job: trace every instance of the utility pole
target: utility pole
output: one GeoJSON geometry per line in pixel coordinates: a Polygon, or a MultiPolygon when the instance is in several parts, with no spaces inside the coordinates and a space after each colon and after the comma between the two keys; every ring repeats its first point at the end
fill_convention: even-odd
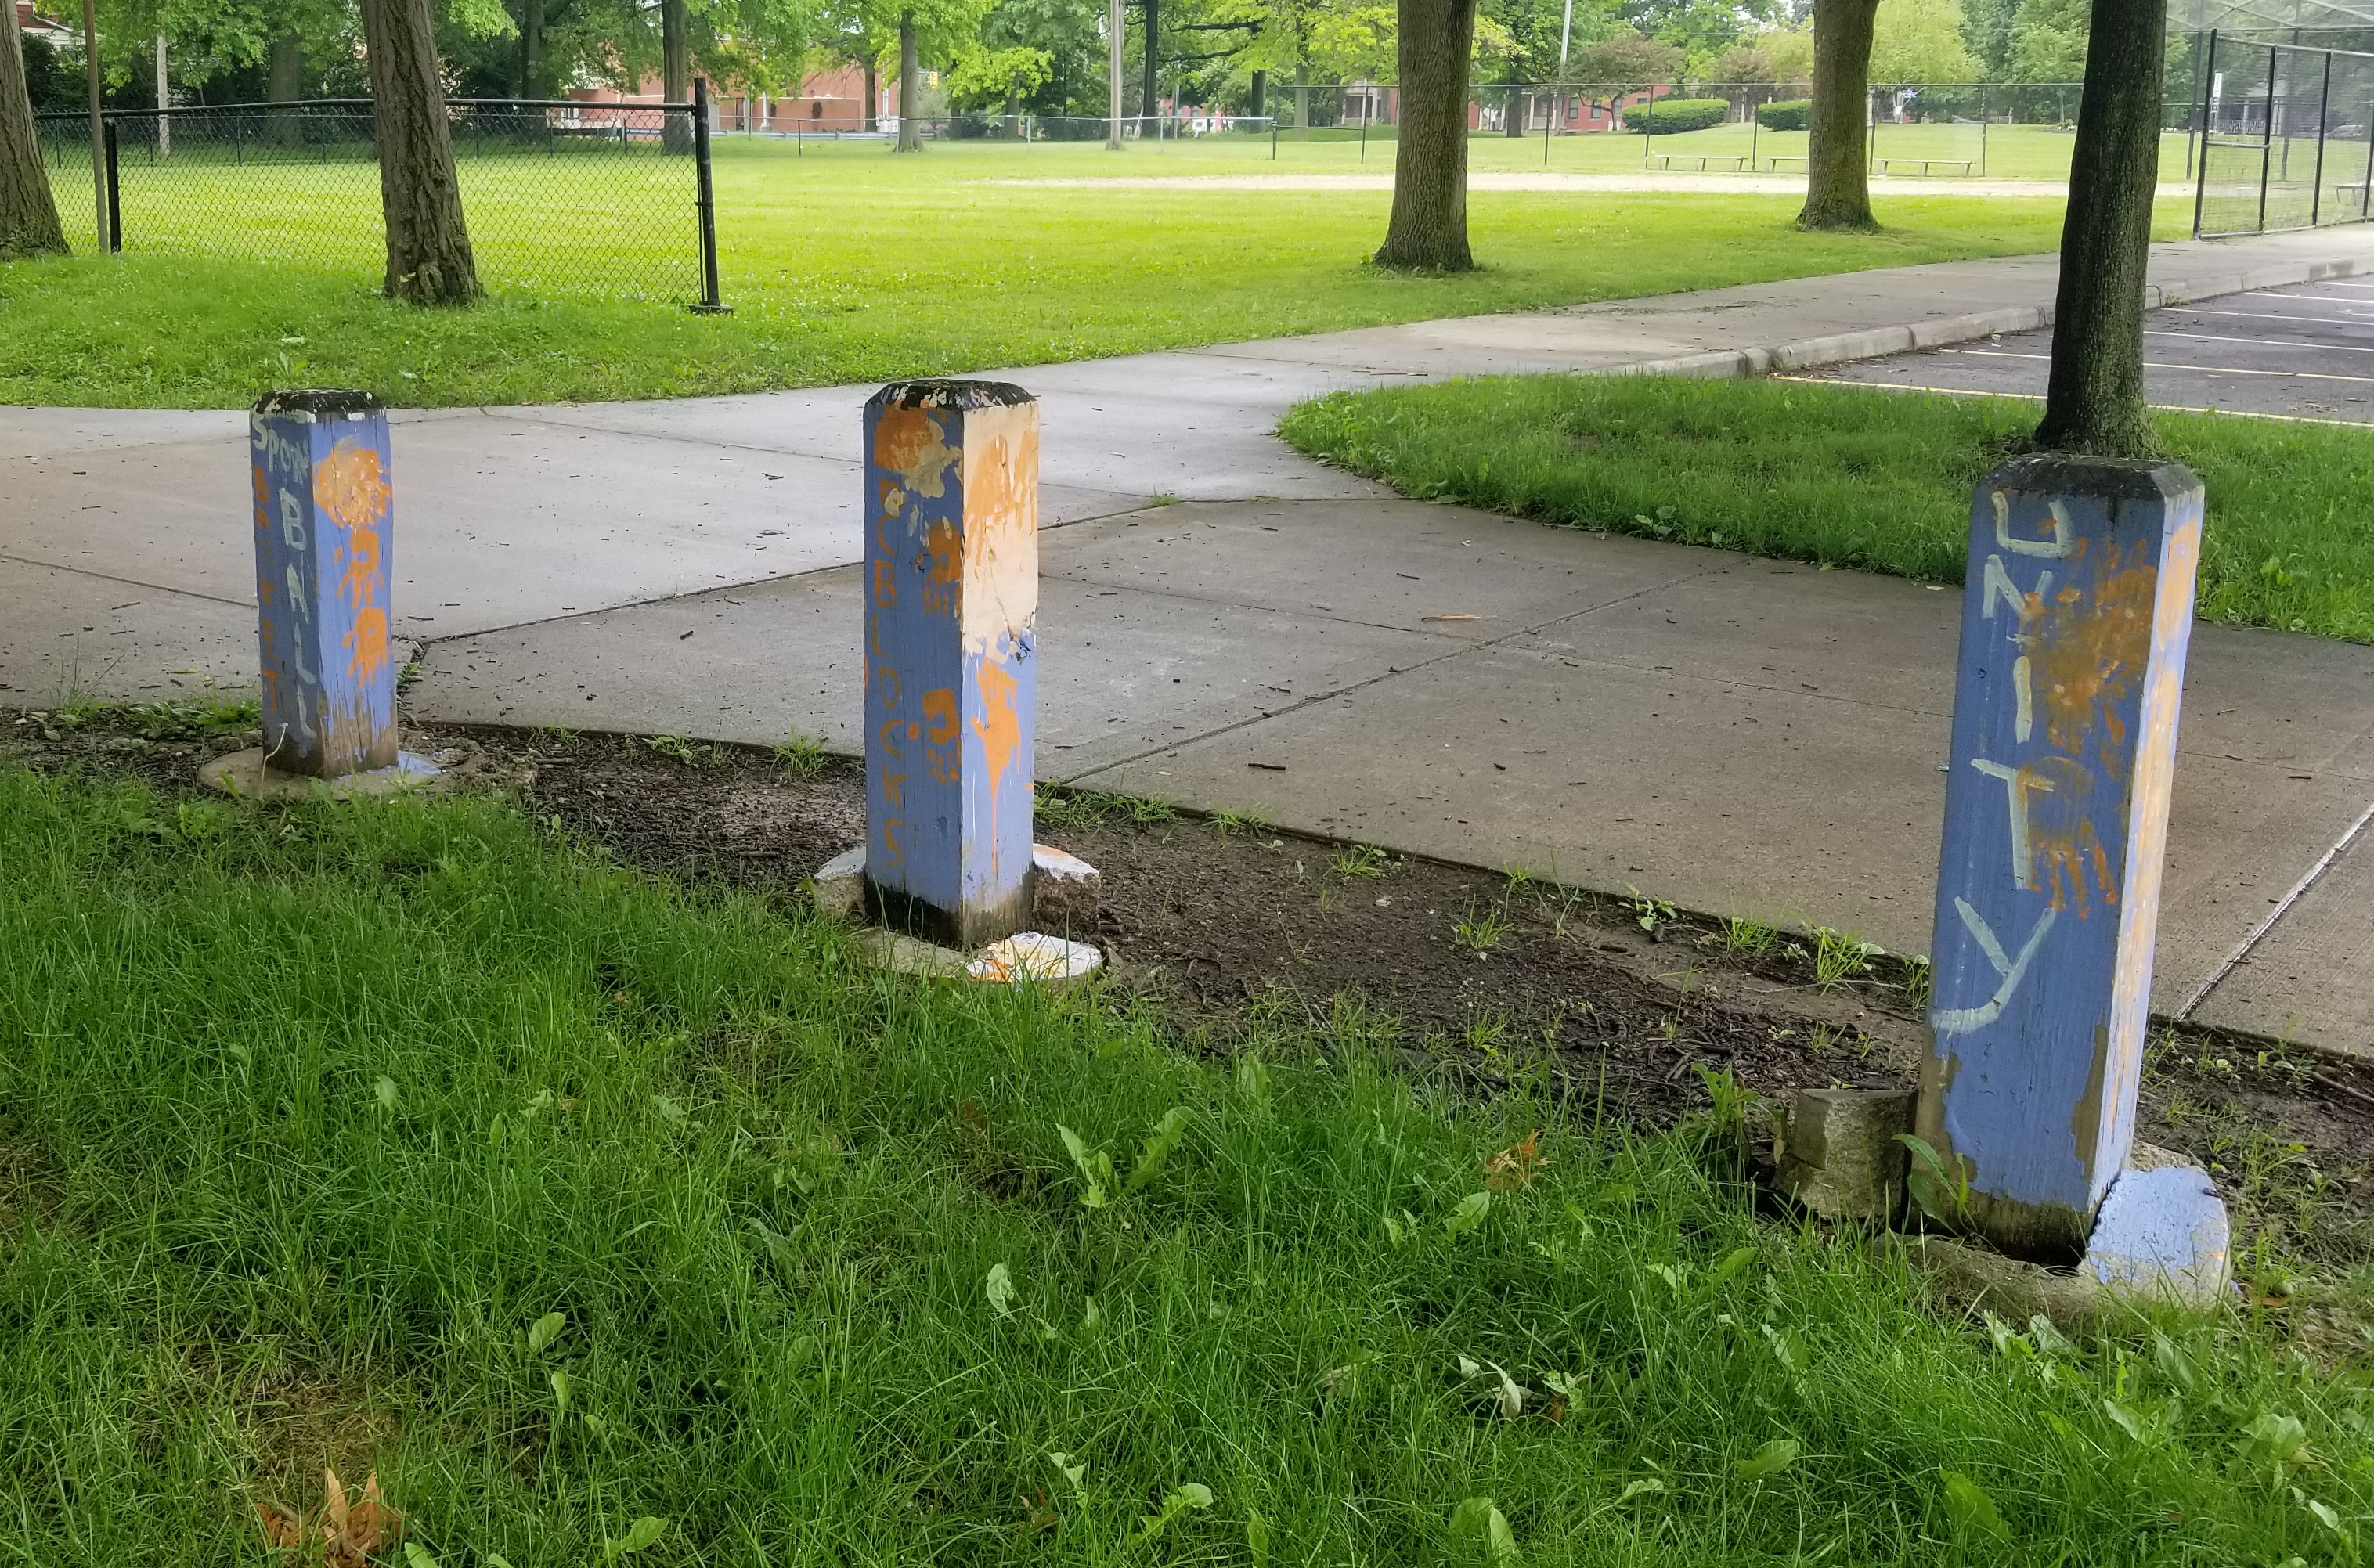
{"type": "Polygon", "coordinates": [[[1143,0],[1146,30],[1144,103],[1144,114],[1150,118],[1160,114],[1158,97],[1158,15],[1159,0],[1143,0]]]}
{"type": "Polygon", "coordinates": [[[170,153],[170,119],[164,111],[169,108],[169,93],[167,40],[161,32],[156,39],[156,91],[158,111],[156,150],[160,158],[170,153]]]}
{"type": "Polygon", "coordinates": [[[1125,52],[1125,0],[1109,0],[1110,83],[1109,150],[1122,150],[1122,123],[1124,92],[1125,52]]]}
{"type": "Polygon", "coordinates": [[[102,255],[108,252],[109,209],[106,179],[100,69],[98,56],[94,0],[83,0],[84,37],[86,57],[88,107],[88,126],[93,164],[94,197],[96,215],[95,251],[102,255]]]}
{"type": "MultiPolygon", "coordinates": [[[[1561,87],[1565,84],[1568,73],[1569,46],[1570,39],[1573,0],[1565,0],[1562,23],[1558,74],[1561,87]]],[[[1563,92],[1554,99],[1553,117],[1554,121],[1563,114],[1563,92]]]]}

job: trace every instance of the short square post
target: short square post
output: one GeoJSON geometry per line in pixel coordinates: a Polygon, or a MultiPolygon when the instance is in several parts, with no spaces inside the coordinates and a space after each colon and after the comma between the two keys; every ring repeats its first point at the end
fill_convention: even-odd
{"type": "Polygon", "coordinates": [[[923,380],[884,387],[865,406],[866,904],[886,924],[956,949],[974,949],[1026,930],[1032,919],[1036,617],[1038,594],[1038,405],[1028,393],[1010,384],[923,380]]]}
{"type": "Polygon", "coordinates": [[[1932,1045],[1922,1073],[1915,1128],[1944,1170],[1912,1175],[1925,1208],[2017,1255],[2072,1257],[2086,1249],[2098,1211],[2130,1154],[2148,1011],[2171,781],[2201,536],[2204,490],[2181,465],[2046,456],[2018,458],[1982,479],[1974,497],[1933,956],[1932,1045]]]}
{"type": "Polygon", "coordinates": [[[384,406],[368,392],[302,391],[270,393],[253,406],[251,428],[265,764],[275,772],[332,779],[394,766],[398,759],[390,617],[393,514],[389,428],[384,406]]]}

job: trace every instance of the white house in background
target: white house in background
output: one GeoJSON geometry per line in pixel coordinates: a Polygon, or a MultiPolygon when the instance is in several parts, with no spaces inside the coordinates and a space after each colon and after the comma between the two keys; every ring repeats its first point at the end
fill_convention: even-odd
{"type": "Polygon", "coordinates": [[[18,22],[20,31],[27,36],[40,38],[53,47],[79,53],[81,41],[78,29],[62,21],[40,15],[31,0],[15,0],[18,22]]]}

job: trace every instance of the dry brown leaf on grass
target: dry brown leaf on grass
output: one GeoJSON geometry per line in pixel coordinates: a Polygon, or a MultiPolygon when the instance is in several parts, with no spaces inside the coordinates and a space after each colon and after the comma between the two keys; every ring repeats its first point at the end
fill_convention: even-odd
{"type": "Polygon", "coordinates": [[[384,1548],[393,1547],[403,1536],[402,1515],[383,1500],[375,1470],[366,1479],[359,1500],[349,1502],[346,1487],[332,1469],[324,1469],[324,1505],[310,1522],[288,1509],[260,1503],[256,1505],[268,1550],[302,1550],[314,1538],[323,1542],[320,1562],[327,1568],[370,1568],[370,1559],[384,1548]]]}
{"type": "Polygon", "coordinates": [[[1487,1188],[1497,1193],[1506,1193],[1530,1185],[1538,1174],[1553,1163],[1537,1153],[1538,1129],[1520,1142],[1490,1157],[1484,1166],[1484,1183],[1487,1188]]]}

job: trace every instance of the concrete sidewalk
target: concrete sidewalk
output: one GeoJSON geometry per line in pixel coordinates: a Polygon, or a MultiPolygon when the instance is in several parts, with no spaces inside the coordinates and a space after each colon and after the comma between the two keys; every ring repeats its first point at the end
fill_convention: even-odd
{"type": "MultiPolygon", "coordinates": [[[[1275,822],[1487,865],[1518,862],[1597,886],[1635,885],[1698,908],[1796,916],[1916,952],[1927,948],[1952,662],[1954,598],[1903,582],[1569,532],[1409,502],[1297,457],[1268,433],[1291,403],[1323,391],[1452,374],[1664,368],[1715,374],[1831,361],[2028,327],[2050,319],[2051,257],[1857,274],[1519,316],[1473,318],[1006,372],[1042,399],[1046,521],[1040,776],[1261,813],[1275,822]]],[[[408,414],[397,425],[399,629],[427,646],[410,704],[417,717],[774,741],[794,729],[857,747],[857,413],[869,387],[676,403],[408,414]]],[[[2353,848],[2263,931],[2263,919],[2374,802],[2374,649],[2202,626],[2189,693],[2157,998],[2171,1012],[2215,977],[2199,1017],[2341,1047],[2374,1047],[2374,965],[2329,974],[2362,943],[2366,848],[2353,848]]],[[[242,415],[0,409],[0,700],[40,704],[66,686],[146,697],[204,685],[253,685],[254,636],[242,415]]],[[[2374,270],[2374,232],[2342,230],[2158,249],[2154,283],[2170,299],[2374,270]]]]}

